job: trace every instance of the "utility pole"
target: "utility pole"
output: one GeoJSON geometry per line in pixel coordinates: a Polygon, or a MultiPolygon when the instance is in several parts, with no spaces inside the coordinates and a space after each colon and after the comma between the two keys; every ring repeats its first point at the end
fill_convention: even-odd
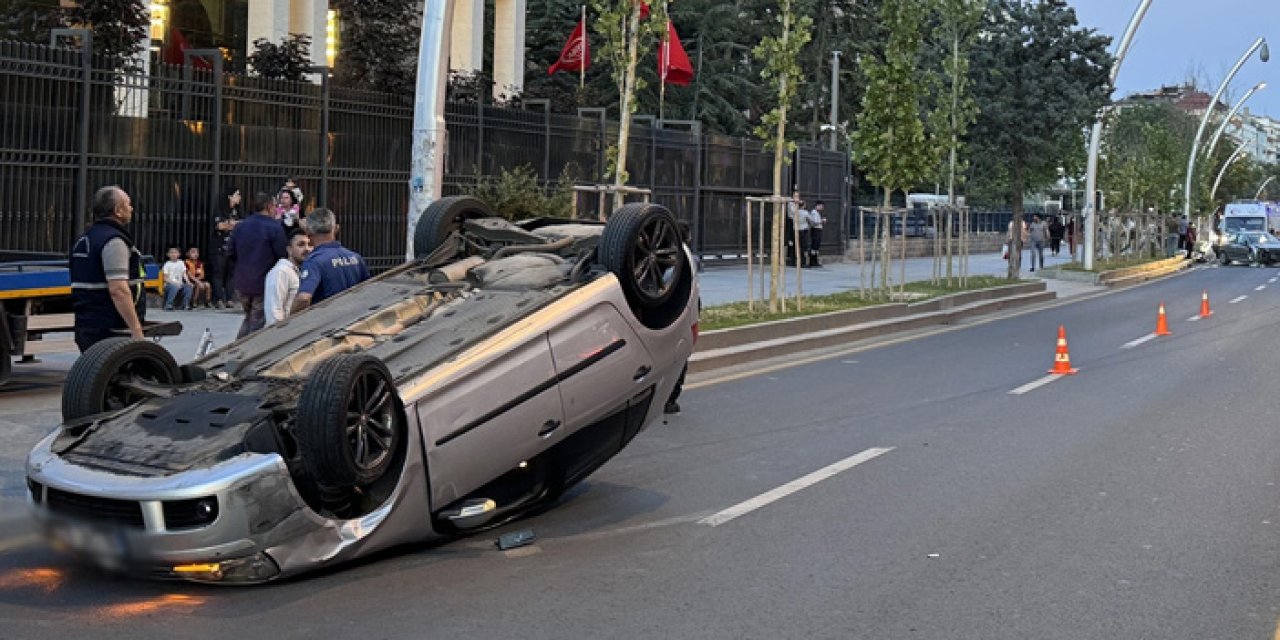
{"type": "Polygon", "coordinates": [[[839,100],[839,80],[840,60],[841,52],[838,50],[832,50],[831,101],[830,118],[831,132],[831,136],[829,148],[832,151],[837,151],[837,136],[839,100]]]}

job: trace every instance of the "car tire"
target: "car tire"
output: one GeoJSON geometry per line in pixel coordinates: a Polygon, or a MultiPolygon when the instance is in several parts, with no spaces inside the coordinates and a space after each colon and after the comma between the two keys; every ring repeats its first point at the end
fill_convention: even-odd
{"type": "Polygon", "coordinates": [[[632,309],[644,325],[653,329],[665,328],[678,318],[688,303],[691,293],[692,273],[677,223],[673,215],[665,207],[647,203],[634,203],[623,206],[611,215],[599,241],[597,258],[601,265],[616,276],[632,309]]]}
{"type": "Polygon", "coordinates": [[[419,218],[414,231],[414,259],[426,258],[443,244],[451,234],[460,229],[465,220],[489,217],[496,215],[483,201],[471,196],[452,196],[437,200],[429,205],[419,218]]]}
{"type": "Polygon", "coordinates": [[[180,370],[174,358],[166,349],[155,342],[121,337],[104,339],[90,347],[75,362],[68,373],[62,394],[62,415],[65,422],[104,412],[117,410],[133,404],[143,398],[117,387],[123,376],[135,376],[148,381],[164,385],[178,384],[181,379],[180,370]]]}
{"type": "Polygon", "coordinates": [[[1220,252],[1219,259],[1220,262],[1223,267],[1230,266],[1231,260],[1224,250],[1223,252],[1220,252]]]}
{"type": "Polygon", "coordinates": [[[347,354],[328,359],[317,365],[304,385],[298,404],[296,434],[301,458],[308,474],[322,492],[339,493],[370,485],[380,479],[393,465],[405,443],[405,422],[394,381],[385,364],[375,357],[365,354],[347,354]]]}

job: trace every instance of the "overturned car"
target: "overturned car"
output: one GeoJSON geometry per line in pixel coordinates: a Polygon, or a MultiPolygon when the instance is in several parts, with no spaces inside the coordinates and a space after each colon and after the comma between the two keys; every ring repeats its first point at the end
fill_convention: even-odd
{"type": "Polygon", "coordinates": [[[227,583],[261,582],[352,559],[399,544],[438,540],[499,525],[549,503],[615,455],[660,412],[683,371],[697,335],[697,281],[674,217],[659,205],[627,204],[602,223],[547,219],[514,223],[492,216],[481,201],[457,196],[436,201],[423,213],[414,233],[416,259],[180,368],[166,350],[151,342],[114,339],[95,345],[74,364],[63,392],[63,424],[35,447],[27,460],[29,498],[39,524],[56,545],[112,567],[163,577],[227,583]]]}

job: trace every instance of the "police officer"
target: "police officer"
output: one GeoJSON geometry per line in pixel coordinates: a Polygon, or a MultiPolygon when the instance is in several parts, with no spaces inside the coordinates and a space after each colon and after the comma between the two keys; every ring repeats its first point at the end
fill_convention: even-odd
{"type": "Polygon", "coordinates": [[[337,239],[339,229],[334,212],[325,208],[316,208],[306,219],[308,232],[314,248],[302,265],[299,289],[293,305],[293,312],[296,313],[314,303],[318,303],[369,278],[370,273],[364,260],[359,254],[344,247],[337,239]]]}
{"type": "Polygon", "coordinates": [[[113,185],[101,188],[94,194],[91,209],[94,221],[87,231],[75,241],[70,254],[69,265],[73,304],[75,341],[81,352],[103,339],[120,335],[120,330],[127,329],[130,336],[136,339],[143,338],[142,320],[145,316],[144,272],[140,255],[125,227],[132,221],[133,211],[130,197],[122,188],[113,185]]]}

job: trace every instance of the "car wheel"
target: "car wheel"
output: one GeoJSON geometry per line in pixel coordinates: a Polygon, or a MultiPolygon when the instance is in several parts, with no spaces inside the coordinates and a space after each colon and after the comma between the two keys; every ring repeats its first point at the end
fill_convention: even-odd
{"type": "Polygon", "coordinates": [[[1222,266],[1230,266],[1231,260],[1225,251],[1220,251],[1219,259],[1222,266]]]}
{"type": "Polygon", "coordinates": [[[598,261],[617,277],[634,312],[646,326],[657,329],[666,327],[678,317],[688,303],[692,277],[677,221],[668,210],[658,205],[635,202],[621,207],[609,218],[598,245],[598,261]]]}
{"type": "Polygon", "coordinates": [[[62,398],[62,414],[65,422],[91,415],[121,409],[142,400],[146,397],[124,388],[121,383],[132,378],[162,385],[177,384],[181,379],[180,370],[174,358],[165,348],[154,342],[121,337],[107,339],[94,344],[77,359],[67,375],[62,398]]]}
{"type": "Polygon", "coordinates": [[[316,367],[305,384],[298,403],[296,434],[301,457],[309,475],[322,491],[345,492],[368,486],[381,478],[393,464],[405,442],[405,425],[394,382],[385,364],[373,356],[362,354],[349,354],[327,359],[316,367]]]}
{"type": "Polygon", "coordinates": [[[419,219],[414,231],[414,259],[426,258],[446,241],[449,235],[462,228],[463,222],[468,219],[491,217],[495,215],[483,201],[470,196],[454,196],[437,200],[428,206],[419,219]]]}

